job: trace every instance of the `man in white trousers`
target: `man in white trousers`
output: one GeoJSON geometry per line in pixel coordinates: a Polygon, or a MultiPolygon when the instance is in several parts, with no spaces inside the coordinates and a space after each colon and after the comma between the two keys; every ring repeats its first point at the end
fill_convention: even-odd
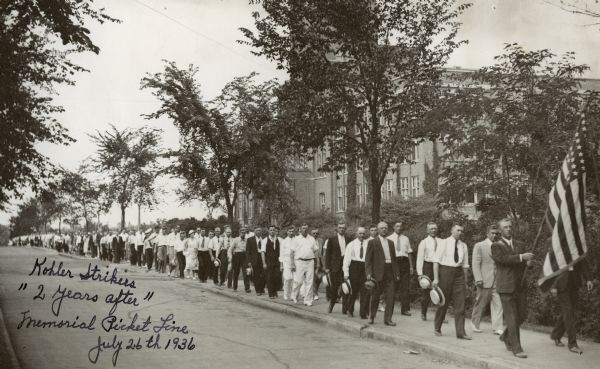
{"type": "Polygon", "coordinates": [[[302,285],[306,285],[304,300],[306,306],[313,306],[313,290],[314,272],[315,254],[318,250],[318,246],[316,240],[312,236],[308,234],[308,224],[303,224],[300,229],[300,234],[294,239],[290,257],[293,262],[292,267],[292,271],[294,274],[294,282],[292,296],[293,303],[297,303],[297,299],[302,285]]]}
{"type": "Polygon", "coordinates": [[[499,240],[500,231],[496,225],[490,225],[487,231],[487,238],[474,246],[472,257],[472,268],[477,290],[477,297],[472,312],[472,318],[471,322],[473,331],[477,333],[481,333],[480,324],[481,316],[488,304],[490,304],[492,329],[495,334],[500,335],[503,333],[503,311],[500,296],[496,290],[496,267],[491,255],[491,248],[493,243],[499,240]]]}
{"type": "Polygon", "coordinates": [[[285,301],[291,299],[293,284],[293,277],[292,266],[291,251],[293,244],[295,229],[293,226],[290,226],[287,231],[287,237],[281,241],[281,245],[279,261],[282,269],[283,279],[283,290],[284,294],[283,297],[285,301]]]}

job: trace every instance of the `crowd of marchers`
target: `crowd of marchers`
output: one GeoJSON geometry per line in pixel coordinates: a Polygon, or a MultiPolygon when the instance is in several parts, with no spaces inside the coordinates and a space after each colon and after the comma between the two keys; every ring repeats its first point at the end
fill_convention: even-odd
{"type": "MultiPolygon", "coordinates": [[[[490,306],[492,330],[515,356],[526,359],[520,340],[519,328],[527,316],[526,288],[523,282],[523,276],[533,257],[523,244],[512,238],[512,221],[504,219],[488,227],[487,238],[474,245],[470,265],[468,247],[462,239],[463,227],[455,223],[448,238],[439,238],[437,224],[427,223],[426,236],[418,245],[416,256],[400,222],[394,224],[392,233],[388,235],[388,225],[384,221],[369,228],[357,227],[353,237],[349,236],[345,224],[340,222],[333,237],[323,240],[317,228],[311,228],[306,224],[281,230],[277,226],[249,228],[243,225],[235,238],[230,227],[183,230],[178,227],[171,229],[157,226],[144,232],[124,231],[119,234],[33,235],[14,238],[12,244],[55,248],[60,252],[68,252],[117,263],[128,260],[131,265],[169,275],[174,278],[189,278],[206,284],[211,278],[215,285],[236,290],[241,276],[245,293],[267,294],[272,299],[278,298],[278,292],[283,291],[283,299],[310,306],[319,298],[319,288],[323,284],[330,314],[339,302],[343,314],[354,317],[357,299],[359,316],[374,325],[377,311],[383,312],[385,326],[396,326],[393,317],[395,301],[399,300],[402,315],[410,316],[410,277],[416,274],[421,291],[421,319],[427,322],[429,305],[435,305],[434,334],[441,337],[448,307],[452,303],[457,339],[472,340],[465,330],[465,302],[469,274],[472,269],[477,291],[477,297],[472,311],[471,330],[479,334],[482,313],[490,306]]],[[[593,287],[585,260],[557,278],[552,292],[558,295],[562,311],[551,336],[555,346],[564,346],[560,338],[567,334],[569,351],[581,353],[576,340],[574,308],[577,302],[577,290],[583,280],[590,291],[593,287]]]]}

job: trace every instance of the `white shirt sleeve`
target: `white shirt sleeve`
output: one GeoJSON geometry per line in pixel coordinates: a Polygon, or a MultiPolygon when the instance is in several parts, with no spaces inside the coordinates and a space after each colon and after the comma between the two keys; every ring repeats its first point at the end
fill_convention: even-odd
{"type": "Polygon", "coordinates": [[[423,274],[424,255],[426,244],[426,239],[423,239],[419,244],[417,252],[417,266],[416,264],[417,274],[419,276],[423,274]]]}
{"type": "Polygon", "coordinates": [[[351,263],[352,259],[352,255],[354,251],[354,241],[353,241],[351,242],[350,242],[346,249],[343,260],[343,264],[342,269],[343,269],[344,277],[349,277],[349,267],[351,263]]]}
{"type": "Polygon", "coordinates": [[[470,267],[469,265],[468,248],[466,244],[462,242],[461,243],[463,250],[463,255],[462,266],[464,269],[468,269],[470,267]]]}

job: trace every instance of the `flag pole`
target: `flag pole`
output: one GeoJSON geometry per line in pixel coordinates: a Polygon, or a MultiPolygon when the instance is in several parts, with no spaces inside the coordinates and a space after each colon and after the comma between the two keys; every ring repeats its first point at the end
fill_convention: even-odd
{"type": "MultiPolygon", "coordinates": [[[[537,232],[533,245],[530,250],[530,252],[534,252],[537,247],[537,245],[539,242],[540,237],[545,224],[548,224],[547,217],[547,216],[549,209],[549,203],[548,203],[541,222],[537,232]]],[[[525,278],[527,274],[525,270],[521,279],[521,284],[522,286],[525,282],[525,278]]]]}

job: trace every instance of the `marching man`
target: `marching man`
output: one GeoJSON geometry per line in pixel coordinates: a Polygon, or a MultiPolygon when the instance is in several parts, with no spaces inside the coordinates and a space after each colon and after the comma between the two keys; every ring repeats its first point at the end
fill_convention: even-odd
{"type": "Polygon", "coordinates": [[[283,274],[283,299],[287,300],[291,299],[292,290],[293,286],[293,277],[292,266],[293,262],[291,258],[291,251],[293,244],[295,229],[293,226],[290,226],[287,231],[287,236],[281,243],[280,255],[279,260],[280,260],[281,270],[283,274]]]}
{"type": "Polygon", "coordinates": [[[366,229],[360,226],[357,231],[357,238],[349,243],[344,257],[343,264],[344,279],[350,282],[352,292],[347,301],[346,309],[348,316],[353,317],[356,298],[360,295],[359,303],[360,309],[359,311],[361,319],[367,319],[367,315],[369,307],[369,295],[367,290],[364,285],[366,280],[365,265],[365,257],[368,242],[365,240],[366,236],[366,229]]]}
{"type": "MultiPolygon", "coordinates": [[[[417,258],[417,264],[416,268],[418,276],[420,277],[424,275],[428,277],[431,281],[434,279],[433,270],[433,264],[438,246],[442,244],[443,240],[437,237],[438,231],[437,223],[431,222],[427,224],[427,237],[421,241],[418,247],[417,258]]],[[[423,293],[421,299],[421,319],[426,322],[427,319],[427,312],[430,302],[430,289],[423,289],[423,293]]]]}
{"type": "Polygon", "coordinates": [[[313,306],[313,287],[315,254],[318,250],[318,245],[315,239],[308,234],[308,224],[303,224],[300,229],[300,234],[294,239],[290,254],[290,260],[292,260],[292,272],[294,272],[294,283],[292,295],[292,301],[296,304],[301,287],[305,285],[304,305],[309,306],[313,306]]]}

